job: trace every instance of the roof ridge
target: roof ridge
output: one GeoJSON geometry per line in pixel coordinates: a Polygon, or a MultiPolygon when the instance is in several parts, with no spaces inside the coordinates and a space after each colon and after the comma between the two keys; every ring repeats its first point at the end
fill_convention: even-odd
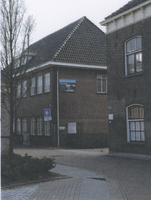
{"type": "Polygon", "coordinates": [[[66,39],[65,39],[63,43],[60,47],[56,52],[52,58],[52,62],[54,60],[61,51],[71,37],[80,25],[86,17],[85,16],[78,20],[79,22],[77,24],[69,34],[66,39]]]}

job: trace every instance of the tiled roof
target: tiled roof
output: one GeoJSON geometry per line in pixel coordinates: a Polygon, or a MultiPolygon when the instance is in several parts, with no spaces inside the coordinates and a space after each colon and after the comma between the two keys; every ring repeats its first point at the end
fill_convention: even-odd
{"type": "Polygon", "coordinates": [[[140,4],[146,2],[144,1],[149,1],[147,0],[132,0],[130,1],[125,5],[110,15],[105,18],[106,19],[113,17],[117,15],[130,9],[140,4]]]}
{"type": "Polygon", "coordinates": [[[36,57],[35,55],[29,62],[30,62],[30,67],[31,67],[45,63],[49,61],[58,62],[69,63],[89,65],[104,66],[106,66],[106,37],[104,33],[90,21],[85,17],[83,17],[75,22],[70,24],[62,29],[44,38],[33,44],[29,47],[29,51],[32,52],[36,53],[36,57]]]}

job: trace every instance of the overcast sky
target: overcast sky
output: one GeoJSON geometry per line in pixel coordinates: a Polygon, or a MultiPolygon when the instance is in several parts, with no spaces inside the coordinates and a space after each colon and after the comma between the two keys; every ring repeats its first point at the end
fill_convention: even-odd
{"type": "Polygon", "coordinates": [[[36,27],[31,39],[31,43],[35,42],[40,39],[56,31],[77,20],[84,16],[85,16],[91,21],[105,32],[105,28],[100,26],[99,22],[103,21],[105,17],[109,15],[130,1],[128,0],[25,0],[25,2],[27,9],[28,14],[33,16],[36,22],[36,27]]]}

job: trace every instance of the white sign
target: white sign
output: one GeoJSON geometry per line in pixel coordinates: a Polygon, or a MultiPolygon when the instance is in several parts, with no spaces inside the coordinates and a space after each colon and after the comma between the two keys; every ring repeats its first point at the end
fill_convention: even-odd
{"type": "Polygon", "coordinates": [[[61,126],[60,125],[59,130],[65,130],[65,126],[61,126]]]}
{"type": "Polygon", "coordinates": [[[108,117],[109,120],[113,120],[113,114],[109,114],[108,117]]]}
{"type": "Polygon", "coordinates": [[[75,134],[77,133],[76,128],[76,123],[68,123],[68,133],[75,134]]]}

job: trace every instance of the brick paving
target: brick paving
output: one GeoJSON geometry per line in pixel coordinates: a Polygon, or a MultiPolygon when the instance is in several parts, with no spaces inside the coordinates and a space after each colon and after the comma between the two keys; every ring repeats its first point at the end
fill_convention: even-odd
{"type": "Polygon", "coordinates": [[[31,149],[16,149],[15,152],[23,154],[27,153],[33,156],[41,157],[45,156],[50,157],[55,157],[58,164],[62,164],[68,166],[91,171],[96,173],[102,176],[106,179],[107,186],[110,196],[110,200],[151,200],[151,188],[150,190],[151,182],[151,160],[146,160],[131,158],[132,159],[121,157],[112,157],[106,156],[108,151],[103,149],[93,150],[73,150],[51,149],[35,149],[37,150],[31,149]]]}

